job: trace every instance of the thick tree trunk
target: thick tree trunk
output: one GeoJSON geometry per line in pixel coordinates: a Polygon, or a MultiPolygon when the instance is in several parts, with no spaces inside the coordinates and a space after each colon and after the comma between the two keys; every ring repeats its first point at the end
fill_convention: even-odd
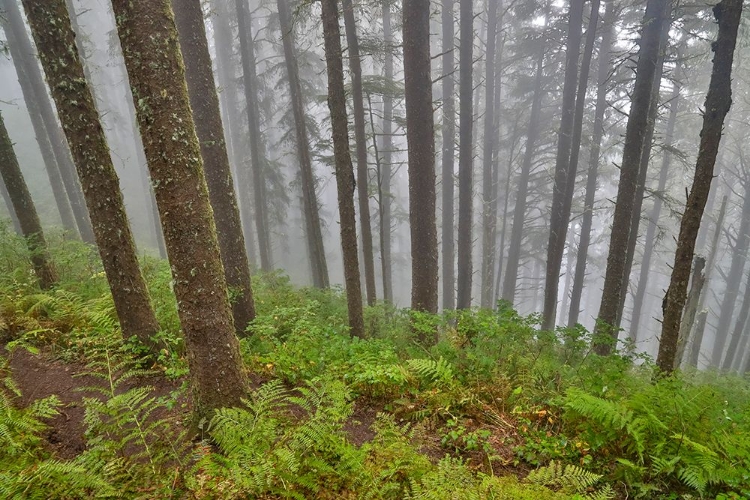
{"type": "Polygon", "coordinates": [[[412,310],[437,313],[438,260],[437,233],[435,219],[434,120],[433,116],[430,47],[429,41],[430,29],[429,22],[430,0],[403,0],[403,32],[407,141],[408,155],[409,200],[412,264],[412,310]]]}
{"type": "Polygon", "coordinates": [[[624,293],[624,284],[625,252],[630,230],[638,172],[643,147],[655,77],[657,71],[658,59],[663,50],[661,34],[665,23],[669,23],[669,13],[671,5],[669,0],[649,0],[647,4],[640,44],[635,83],[632,95],[630,112],[628,117],[618,191],[614,215],[601,302],[595,334],[610,336],[611,342],[597,341],[596,352],[604,356],[611,352],[618,335],[616,324],[621,295],[624,293]]]}
{"type": "Polygon", "coordinates": [[[30,254],[30,259],[40,287],[44,290],[50,289],[58,282],[58,276],[48,252],[46,241],[36,209],[24,179],[8,133],[0,113],[0,174],[4,187],[7,187],[11,205],[11,213],[17,214],[20,228],[30,254]]]}
{"type": "MultiPolygon", "coordinates": [[[[392,201],[391,190],[392,162],[392,131],[393,109],[393,98],[390,93],[386,93],[383,98],[383,130],[382,147],[383,151],[382,168],[378,179],[380,196],[379,200],[380,214],[380,246],[384,301],[393,303],[392,286],[391,233],[391,205],[392,201]]],[[[387,47],[384,65],[384,77],[386,82],[392,82],[394,75],[392,47],[393,41],[391,22],[390,0],[383,0],[383,22],[384,42],[387,47]]]]}
{"type": "MultiPolygon", "coordinates": [[[[266,186],[263,171],[263,166],[266,161],[264,152],[260,122],[260,112],[258,104],[258,81],[256,67],[254,41],[252,33],[252,21],[247,6],[247,0],[237,0],[236,4],[238,20],[244,85],[249,131],[249,137],[252,167],[252,185],[255,204],[254,211],[261,266],[264,271],[270,272],[273,267],[271,253],[266,186]]],[[[238,163],[238,169],[242,168],[238,163]]]]}
{"type": "Polygon", "coordinates": [[[544,44],[541,44],[537,58],[533,98],[526,137],[524,158],[518,182],[511,233],[511,238],[503,283],[502,299],[512,304],[514,303],[525,217],[526,213],[529,178],[534,154],[534,149],[539,133],[540,110],[543,93],[542,85],[544,54],[544,44]]]}
{"type": "Polygon", "coordinates": [[[44,70],[73,156],[93,225],[94,234],[120,322],[124,337],[136,336],[144,344],[151,345],[150,337],[158,332],[158,325],[139,266],[134,242],[124,206],[118,180],[91,92],[85,79],[82,65],[77,52],[73,33],[64,0],[24,0],[23,2],[44,70]]]}
{"type": "Polygon", "coordinates": [[[337,0],[322,0],[322,19],[328,81],[328,104],[331,115],[332,133],[340,222],[341,239],[350,331],[353,336],[364,337],[364,326],[361,287],[358,259],[356,219],[354,200],[355,177],[350,152],[341,44],[337,0]]]}
{"type": "MultiPolygon", "coordinates": [[[[701,293],[698,309],[699,311],[694,331],[690,343],[690,347],[687,357],[687,364],[693,367],[697,367],[698,360],[705,330],[707,312],[704,308],[707,293],[701,293]]],[[[705,276],[704,290],[708,289],[718,253],[719,243],[723,228],[723,224],[728,200],[728,196],[724,196],[716,223],[710,251],[706,267],[705,276]]]]}
{"type": "Polygon", "coordinates": [[[221,407],[239,405],[245,394],[245,379],[224,276],[214,222],[203,172],[200,150],[191,113],[181,53],[169,0],[151,0],[147,2],[132,2],[128,0],[114,0],[112,4],[137,114],[164,232],[165,240],[173,275],[174,290],[178,303],[178,311],[184,335],[191,380],[195,422],[211,417],[214,410],[221,407]]]}
{"type": "Polygon", "coordinates": [[[473,211],[473,101],[472,97],[473,87],[473,47],[474,41],[472,0],[460,0],[460,52],[459,56],[460,77],[459,88],[460,100],[459,123],[459,193],[457,250],[459,256],[457,270],[457,309],[465,309],[471,307],[472,296],[472,276],[473,272],[472,257],[473,242],[472,235],[473,211]]]}
{"type": "Polygon", "coordinates": [[[233,300],[232,308],[235,329],[239,335],[243,335],[248,325],[255,317],[255,309],[251,287],[249,267],[241,225],[239,212],[224,136],[217,93],[213,77],[212,66],[206,37],[200,0],[172,0],[173,10],[185,67],[185,72],[191,108],[200,148],[208,191],[217,233],[219,247],[227,285],[232,292],[233,300]]]}
{"type": "Polygon", "coordinates": [[[639,278],[633,302],[633,309],[630,326],[629,336],[633,341],[637,341],[642,317],[643,303],[645,298],[655,243],[657,229],[663,203],[663,194],[665,190],[671,164],[671,150],[674,140],[674,134],[680,102],[680,94],[681,66],[679,61],[676,66],[673,91],[670,100],[670,110],[665,134],[662,161],[657,190],[658,195],[654,197],[652,209],[649,215],[649,220],[644,243],[644,251],[640,266],[639,278]]]}
{"type": "MultiPolygon", "coordinates": [[[[742,0],[723,0],[712,9],[719,25],[718,38],[712,45],[714,56],[712,74],[704,108],[703,125],[700,136],[700,144],[694,180],[683,214],[670,284],[663,302],[663,319],[662,332],[656,365],[665,373],[670,373],[674,366],[680,322],[686,298],[686,292],[695,243],[703,212],[709,192],[716,158],[721,138],[724,119],[731,105],[731,73],[738,28],[742,10],[742,0]]],[[[714,363],[719,364],[715,357],[714,363]]]]}
{"type": "Polygon", "coordinates": [[[366,133],[364,103],[362,87],[362,73],[358,39],[352,0],[342,0],[344,20],[352,82],[352,93],[357,164],[357,171],[356,178],[357,186],[364,267],[366,295],[368,305],[374,305],[376,298],[373,246],[369,201],[369,186],[368,157],[366,133]]]}
{"type": "Polygon", "coordinates": [[[496,165],[494,158],[498,133],[497,118],[495,114],[495,88],[497,81],[495,72],[496,42],[498,14],[498,0],[488,0],[488,14],[486,61],[486,76],[485,80],[486,90],[484,126],[483,163],[482,194],[483,207],[482,242],[482,268],[480,302],[482,308],[492,308],[494,277],[495,268],[494,264],[496,237],[496,210],[497,206],[496,187],[496,177],[492,167],[496,165]]]}
{"type": "Polygon", "coordinates": [[[442,151],[441,156],[442,210],[442,281],[443,309],[453,309],[455,305],[455,286],[454,189],[455,137],[455,109],[454,84],[455,57],[454,53],[455,39],[454,0],[442,0],[442,81],[441,85],[442,97],[442,151]]]}
{"type": "Polygon", "coordinates": [[[599,55],[597,75],[597,95],[589,160],[586,185],[584,197],[584,204],[574,277],[570,298],[570,305],[568,317],[568,326],[573,326],[578,323],[582,293],[586,274],[586,267],[591,237],[591,230],[593,223],[593,212],[597,183],[598,171],[600,160],[600,150],[604,129],[604,114],[608,106],[606,98],[609,75],[611,64],[611,53],[614,34],[614,24],[617,19],[618,13],[613,2],[608,2],[603,21],[603,32],[599,55]]]}
{"type": "Polygon", "coordinates": [[[329,284],[329,277],[322,235],[315,181],[311,160],[309,143],[305,120],[305,113],[298,67],[294,45],[291,12],[289,7],[288,0],[277,0],[288,79],[290,87],[291,104],[293,109],[298,157],[302,183],[303,217],[306,222],[306,232],[309,258],[311,265],[314,286],[320,288],[327,288],[329,284]]]}
{"type": "Polygon", "coordinates": [[[567,183],[575,183],[575,168],[571,163],[571,153],[576,114],[576,94],[578,78],[578,64],[582,34],[582,27],[584,0],[570,0],[569,20],[566,50],[566,65],[562,96],[561,118],[558,136],[557,151],[550,218],[550,229],[548,243],[542,329],[553,330],[555,326],[560,273],[565,245],[569,214],[565,213],[567,189],[567,183]]]}

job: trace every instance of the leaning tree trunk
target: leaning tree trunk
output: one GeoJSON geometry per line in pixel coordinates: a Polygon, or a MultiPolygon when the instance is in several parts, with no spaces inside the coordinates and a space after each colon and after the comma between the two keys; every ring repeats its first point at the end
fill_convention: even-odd
{"type": "Polygon", "coordinates": [[[23,234],[18,217],[16,213],[9,193],[5,184],[0,177],[0,194],[8,211],[9,217],[11,221],[12,226],[14,230],[17,235],[22,236],[23,234]]]}
{"type": "Polygon", "coordinates": [[[248,11],[247,0],[236,0],[239,34],[247,117],[248,117],[250,150],[251,156],[254,199],[255,203],[254,210],[261,266],[264,271],[269,272],[273,269],[268,218],[267,194],[263,166],[266,160],[263,148],[258,101],[258,82],[256,66],[254,42],[252,34],[252,19],[248,11]]]}
{"type": "Polygon", "coordinates": [[[151,0],[147,2],[132,2],[128,0],[116,0],[112,3],[141,131],[165,236],[165,240],[173,275],[174,290],[178,303],[178,311],[184,335],[191,380],[195,421],[211,417],[214,410],[221,407],[239,405],[245,393],[245,379],[224,276],[213,217],[203,172],[200,150],[191,113],[181,53],[169,0],[151,0]]]}
{"type": "Polygon", "coordinates": [[[473,83],[472,75],[474,38],[472,0],[459,0],[460,18],[460,44],[459,59],[460,75],[459,88],[460,100],[459,123],[459,194],[457,248],[459,256],[457,270],[457,309],[465,309],[471,307],[472,277],[473,270],[472,261],[473,240],[472,236],[473,202],[473,105],[472,101],[473,83]]]}
{"type": "Polygon", "coordinates": [[[235,330],[242,336],[250,323],[255,317],[255,309],[251,287],[249,266],[234,187],[224,136],[217,93],[213,77],[212,66],[206,37],[200,0],[172,0],[173,9],[185,66],[185,73],[192,112],[201,153],[207,186],[218,238],[218,242],[227,285],[233,292],[232,308],[235,330]]]}
{"type": "Polygon", "coordinates": [[[482,268],[480,301],[481,307],[486,308],[492,307],[494,277],[494,262],[496,238],[496,178],[493,167],[497,164],[493,161],[497,138],[497,128],[495,112],[496,82],[495,67],[498,8],[498,0],[488,0],[488,17],[486,55],[486,75],[485,82],[486,88],[483,155],[482,199],[483,204],[482,243],[482,268]]]}
{"type": "Polygon", "coordinates": [[[294,45],[291,11],[287,0],[277,0],[279,18],[290,90],[291,102],[295,123],[296,142],[302,185],[303,217],[306,222],[306,234],[314,286],[321,288],[326,288],[330,285],[322,235],[315,181],[312,167],[302,92],[296,55],[294,45]]]}
{"type": "Polygon", "coordinates": [[[411,239],[412,277],[412,310],[437,313],[438,260],[437,237],[435,218],[434,122],[433,116],[430,47],[429,43],[430,27],[429,23],[430,9],[430,0],[403,0],[403,44],[405,75],[405,90],[409,191],[409,212],[411,239]]]}
{"type": "Polygon", "coordinates": [[[0,174],[3,184],[7,188],[12,207],[11,213],[17,214],[20,228],[30,254],[30,259],[40,287],[44,290],[49,289],[55,285],[59,279],[49,254],[41,224],[34,204],[24,179],[1,113],[0,115],[0,174]]]}
{"type": "MultiPolygon", "coordinates": [[[[721,371],[729,371],[732,367],[735,357],[737,354],[739,343],[745,328],[750,312],[750,271],[748,271],[746,284],[740,310],[735,321],[735,327],[731,334],[725,356],[721,364],[721,371]]],[[[677,359],[680,359],[679,354],[677,359]]]]}
{"type": "MultiPolygon", "coordinates": [[[[391,237],[391,204],[392,148],[393,96],[387,91],[383,98],[383,131],[382,146],[383,152],[381,173],[378,180],[380,196],[379,202],[380,212],[380,241],[381,265],[383,284],[383,295],[385,302],[393,303],[392,286],[391,237]]],[[[384,66],[384,77],[386,82],[392,82],[394,74],[392,46],[393,42],[391,23],[390,0],[383,0],[383,33],[386,52],[384,66]]]]}
{"type": "Polygon", "coordinates": [[[151,337],[157,333],[159,328],[138,262],[136,249],[124,206],[118,179],[91,92],[85,79],[82,65],[75,47],[75,36],[71,28],[65,0],[24,0],[23,2],[44,70],[76,165],[93,226],[94,234],[120,322],[124,337],[136,336],[144,344],[151,345],[151,337]]]}
{"type": "Polygon", "coordinates": [[[591,230],[593,223],[593,214],[600,157],[600,151],[604,128],[604,114],[608,106],[606,98],[610,67],[612,44],[614,36],[614,26],[618,13],[614,3],[610,1],[607,5],[603,23],[603,31],[599,54],[597,76],[597,94],[587,176],[584,198],[584,204],[573,284],[571,290],[568,320],[568,326],[573,327],[578,323],[581,300],[586,272],[586,266],[591,237],[591,230]]]}
{"type": "Polygon", "coordinates": [[[441,137],[442,145],[441,161],[442,225],[442,279],[443,309],[453,309],[455,305],[455,279],[454,196],[455,137],[455,115],[454,78],[455,60],[454,51],[455,39],[454,0],[443,0],[441,17],[442,29],[442,81],[441,85],[442,99],[442,133],[441,137]]]}
{"type": "Polygon", "coordinates": [[[356,179],[359,202],[360,220],[364,263],[366,293],[368,305],[374,305],[376,298],[374,263],[372,235],[369,202],[369,185],[368,160],[364,104],[363,97],[361,59],[352,0],[342,0],[342,4],[352,83],[352,93],[357,165],[356,179]]]}
{"type": "Polygon", "coordinates": [[[656,233],[663,203],[663,195],[668,177],[672,158],[671,151],[674,139],[674,134],[680,102],[680,93],[681,65],[679,60],[676,64],[673,92],[670,99],[670,109],[665,136],[665,142],[657,191],[649,217],[648,227],[646,232],[644,244],[644,252],[642,257],[638,282],[633,302],[633,308],[630,326],[630,338],[634,341],[638,339],[643,305],[647,288],[656,238],[656,233]]]}
{"type": "Polygon", "coordinates": [[[675,357],[675,368],[678,368],[683,358],[688,339],[692,330],[698,310],[700,299],[705,282],[705,276],[704,272],[705,264],[705,258],[696,255],[694,260],[693,269],[689,293],[687,297],[687,301],[681,322],[678,342],[677,353],[675,357]]]}
{"type": "Polygon", "coordinates": [[[663,302],[663,317],[662,332],[656,364],[664,373],[671,373],[674,366],[680,322],[686,298],[687,284],[697,236],[703,211],[708,197],[716,158],[721,138],[724,119],[731,105],[731,73],[738,28],[742,10],[742,0],[723,0],[712,9],[719,25],[718,38],[712,45],[714,56],[712,74],[704,108],[703,125],[700,136],[700,144],[695,176],[682,219],[671,280],[663,302]]]}
{"type": "Polygon", "coordinates": [[[337,0],[322,0],[322,19],[326,62],[328,77],[328,104],[331,115],[332,134],[339,209],[341,238],[350,331],[354,337],[364,337],[364,325],[357,243],[356,218],[354,202],[354,188],[355,180],[350,152],[342,56],[337,0]]]}
{"type": "Polygon", "coordinates": [[[557,151],[550,218],[550,228],[547,251],[546,282],[544,290],[544,300],[542,330],[553,330],[555,326],[560,273],[565,245],[569,214],[565,214],[567,183],[575,183],[575,172],[571,164],[572,136],[575,128],[576,94],[578,78],[578,64],[582,34],[582,27],[584,0],[570,0],[569,18],[566,52],[566,65],[562,96],[561,118],[558,136],[557,151]]]}
{"type": "Polygon", "coordinates": [[[663,51],[661,34],[665,23],[669,23],[669,13],[671,5],[670,0],[649,0],[647,4],[640,44],[635,83],[632,95],[630,112],[628,117],[618,191],[615,208],[601,302],[595,333],[601,336],[609,336],[611,341],[598,340],[595,351],[602,356],[610,353],[618,335],[616,324],[621,295],[624,291],[623,275],[625,264],[625,254],[622,250],[626,247],[629,236],[639,165],[647,126],[648,116],[659,54],[663,51]]]}
{"type": "Polygon", "coordinates": [[[537,57],[535,83],[533,98],[526,138],[524,158],[516,192],[516,196],[511,234],[511,238],[503,283],[502,299],[512,304],[515,297],[524,224],[527,204],[528,186],[534,151],[535,144],[538,138],[541,104],[543,92],[542,85],[544,53],[545,55],[544,44],[540,44],[539,53],[537,57]]]}

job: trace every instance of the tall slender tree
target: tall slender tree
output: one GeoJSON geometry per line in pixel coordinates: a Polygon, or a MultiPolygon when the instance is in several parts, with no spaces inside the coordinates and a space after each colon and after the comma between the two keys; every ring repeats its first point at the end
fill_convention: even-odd
{"type": "Polygon", "coordinates": [[[2,116],[0,113],[0,174],[3,182],[3,186],[7,186],[9,197],[12,204],[12,213],[17,214],[20,228],[30,254],[30,259],[40,287],[45,290],[49,289],[55,285],[59,279],[49,254],[45,238],[37,212],[22,173],[2,116]]]}
{"type": "Polygon", "coordinates": [[[374,305],[376,297],[373,246],[369,202],[369,190],[368,155],[362,83],[362,76],[361,59],[353,4],[351,0],[342,0],[343,13],[352,83],[352,94],[357,170],[356,176],[362,245],[363,265],[365,273],[365,285],[368,305],[374,305]]]}
{"type": "Polygon", "coordinates": [[[203,171],[200,150],[191,113],[178,37],[169,0],[152,0],[145,2],[114,0],[112,4],[141,132],[163,227],[166,245],[173,276],[174,290],[178,303],[178,312],[184,336],[191,379],[195,421],[211,417],[216,408],[241,404],[241,399],[245,394],[245,379],[226,286],[216,232],[203,171]]]}
{"type": "Polygon", "coordinates": [[[472,260],[473,188],[473,70],[474,20],[472,0],[459,0],[460,18],[460,52],[459,56],[460,78],[459,87],[460,101],[459,124],[459,181],[458,238],[457,250],[459,254],[457,280],[457,308],[462,309],[471,307],[472,276],[473,272],[472,260]]]}
{"type": "Polygon", "coordinates": [[[671,373],[675,366],[680,321],[685,303],[688,282],[695,244],[704,208],[708,197],[725,117],[728,112],[732,102],[731,74],[738,29],[742,11],[743,0],[722,0],[713,9],[713,13],[719,25],[717,40],[711,45],[714,56],[712,73],[704,108],[703,125],[700,135],[700,143],[695,175],[682,218],[671,279],[663,303],[663,315],[662,332],[656,364],[664,373],[671,373]]]}
{"type": "Polygon", "coordinates": [[[306,127],[305,113],[296,52],[294,42],[291,11],[287,0],[277,0],[277,4],[290,92],[291,100],[295,123],[296,142],[302,185],[302,205],[303,217],[306,223],[306,235],[308,247],[308,254],[311,265],[314,286],[321,288],[329,287],[329,277],[323,242],[314,174],[313,174],[308,135],[306,127]]]}
{"type": "Polygon", "coordinates": [[[430,30],[429,22],[430,10],[429,0],[403,0],[403,35],[405,79],[406,118],[408,157],[409,196],[409,212],[411,239],[412,269],[412,310],[437,313],[438,259],[435,208],[436,201],[434,161],[434,120],[433,115],[430,46],[429,42],[430,30]]]}
{"type": "Polygon", "coordinates": [[[94,233],[124,337],[135,335],[142,343],[151,344],[150,338],[158,332],[158,325],[138,262],[135,245],[125,210],[118,180],[91,92],[86,81],[76,47],[65,0],[24,0],[23,4],[55,104],[71,149],[93,225],[94,233]]]}
{"type": "Polygon", "coordinates": [[[565,244],[569,215],[565,213],[566,199],[568,189],[566,184],[575,182],[575,171],[571,163],[572,138],[575,126],[576,96],[582,28],[584,0],[571,0],[570,5],[566,52],[565,76],[563,86],[560,128],[559,127],[550,221],[550,228],[547,253],[546,282],[545,289],[542,328],[548,330],[554,329],[556,316],[560,272],[565,244]]]}
{"type": "Polygon", "coordinates": [[[442,0],[442,12],[441,16],[442,30],[442,81],[441,85],[442,99],[442,141],[441,164],[442,224],[442,292],[444,309],[453,309],[455,305],[455,277],[454,198],[455,134],[455,112],[454,81],[455,59],[454,51],[455,39],[454,0],[442,0]]]}
{"type": "Polygon", "coordinates": [[[341,44],[337,0],[322,0],[322,19],[328,81],[328,105],[330,110],[337,186],[344,270],[347,298],[349,326],[352,336],[364,337],[364,326],[357,243],[356,218],[354,200],[354,188],[355,180],[350,152],[341,44]]]}
{"type": "Polygon", "coordinates": [[[215,223],[226,282],[233,292],[234,301],[232,305],[234,325],[239,334],[244,334],[246,328],[255,317],[255,308],[252,293],[249,268],[233,181],[224,136],[217,93],[213,77],[212,66],[206,37],[200,0],[172,0],[173,9],[185,66],[185,73],[192,112],[203,161],[203,166],[215,223]]]}
{"type": "MultiPolygon", "coordinates": [[[[244,88],[246,101],[246,112],[250,131],[249,136],[252,170],[252,185],[255,204],[254,208],[255,224],[257,233],[261,268],[266,272],[271,271],[273,267],[271,254],[266,187],[263,166],[266,160],[263,148],[263,142],[260,123],[260,112],[258,104],[258,95],[259,89],[256,66],[255,47],[252,30],[252,21],[246,0],[236,0],[244,88]]],[[[231,50],[231,46],[225,50],[231,50]]]]}
{"type": "MultiPolygon", "coordinates": [[[[386,302],[393,302],[392,290],[391,233],[391,204],[392,200],[391,189],[393,142],[392,138],[393,114],[393,97],[390,93],[386,92],[383,98],[382,141],[382,167],[378,182],[381,195],[379,200],[380,214],[380,243],[381,265],[383,284],[383,297],[386,302]]],[[[393,48],[393,36],[391,24],[391,0],[383,0],[383,34],[386,51],[384,66],[384,77],[386,82],[390,82],[394,79],[393,48]]]]}
{"type": "MultiPolygon", "coordinates": [[[[635,82],[627,124],[620,175],[604,283],[596,333],[607,335],[613,339],[617,339],[616,323],[621,294],[624,293],[624,279],[625,255],[622,249],[626,247],[629,236],[638,172],[647,124],[649,110],[659,55],[663,50],[661,34],[665,23],[669,23],[670,0],[649,0],[646,6],[637,65],[635,82]]],[[[613,343],[598,341],[596,349],[597,353],[605,355],[611,352],[613,343]]]]}

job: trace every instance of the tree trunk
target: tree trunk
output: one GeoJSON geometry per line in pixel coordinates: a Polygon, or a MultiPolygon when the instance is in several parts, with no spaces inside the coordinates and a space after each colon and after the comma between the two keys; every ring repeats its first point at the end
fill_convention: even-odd
{"type": "Polygon", "coordinates": [[[661,36],[664,24],[669,22],[669,13],[671,5],[669,0],[649,0],[647,4],[640,44],[635,83],[632,95],[630,112],[628,117],[618,191],[614,214],[601,303],[595,333],[608,336],[613,340],[608,342],[597,341],[596,352],[602,356],[610,353],[618,335],[616,323],[621,296],[624,292],[623,274],[625,266],[625,254],[622,250],[627,244],[631,223],[638,172],[644,141],[658,59],[663,50],[661,36]]]}
{"type": "Polygon", "coordinates": [[[7,188],[12,207],[11,213],[17,214],[20,227],[28,248],[32,265],[41,289],[48,290],[56,284],[59,278],[49,255],[45,238],[37,212],[23,176],[9,136],[1,114],[0,115],[0,174],[3,184],[7,188]]]}
{"type": "Polygon", "coordinates": [[[191,108],[203,162],[203,166],[216,228],[220,252],[227,286],[233,291],[233,302],[232,306],[234,325],[238,335],[243,335],[247,327],[255,317],[255,308],[251,288],[249,267],[239,213],[222,126],[219,104],[213,77],[200,0],[172,0],[174,15],[184,62],[186,79],[191,108]]]}
{"type": "Polygon", "coordinates": [[[442,0],[442,81],[441,85],[442,97],[442,143],[441,162],[442,184],[442,277],[443,309],[453,309],[455,305],[455,243],[454,232],[455,228],[454,211],[455,121],[454,73],[455,67],[455,57],[454,53],[455,39],[454,0],[442,0]]]}
{"type": "Polygon", "coordinates": [[[136,249],[125,210],[118,180],[91,92],[85,79],[82,65],[77,52],[73,33],[64,0],[22,0],[24,5],[41,61],[73,156],[93,225],[94,234],[112,294],[124,337],[135,336],[146,345],[152,345],[150,339],[159,329],[137,258],[136,249]]]}
{"type": "Polygon", "coordinates": [[[608,106],[606,98],[611,62],[611,54],[614,35],[614,24],[617,20],[618,12],[613,2],[608,2],[603,21],[603,32],[599,55],[597,75],[597,95],[593,128],[584,200],[584,204],[574,277],[571,291],[568,321],[568,326],[573,327],[578,323],[582,293],[586,274],[586,266],[591,237],[591,230],[593,222],[593,212],[597,183],[598,171],[600,160],[600,150],[604,129],[604,114],[608,106]]]}
{"type": "Polygon", "coordinates": [[[291,103],[295,121],[295,127],[298,157],[302,182],[303,216],[306,222],[306,230],[309,259],[311,264],[314,286],[320,288],[326,288],[330,285],[321,228],[315,182],[310,155],[310,149],[305,120],[305,113],[298,67],[294,45],[291,12],[287,0],[277,0],[287,72],[290,88],[291,103]]]}
{"type": "Polygon", "coordinates": [[[258,240],[261,268],[266,272],[270,272],[273,268],[270,243],[266,186],[263,171],[263,166],[266,161],[262,146],[262,136],[260,124],[260,113],[258,103],[258,83],[256,67],[254,41],[252,33],[252,21],[247,6],[247,0],[237,0],[236,4],[239,28],[239,33],[242,61],[243,76],[249,131],[249,137],[252,167],[253,187],[255,206],[255,222],[258,240]]]}
{"type": "Polygon", "coordinates": [[[6,206],[12,226],[16,234],[20,236],[23,236],[22,228],[21,227],[20,222],[16,213],[9,193],[5,184],[0,176],[0,194],[6,206]]]}
{"type": "Polygon", "coordinates": [[[539,133],[540,110],[543,93],[542,85],[544,54],[544,44],[540,44],[540,48],[537,57],[535,83],[533,98],[526,137],[526,143],[523,163],[518,182],[511,233],[511,241],[509,246],[503,288],[502,299],[512,304],[514,303],[524,225],[527,203],[528,186],[535,146],[539,133]]]}
{"type": "MultiPolygon", "coordinates": [[[[687,281],[694,252],[694,247],[702,215],[709,193],[716,158],[721,138],[724,119],[731,105],[731,72],[739,22],[742,9],[742,0],[723,0],[712,9],[719,25],[718,38],[712,45],[714,56],[712,73],[704,108],[703,125],[700,136],[700,144],[695,176],[682,218],[671,281],[663,302],[663,322],[661,339],[656,364],[663,372],[670,373],[674,366],[680,321],[686,298],[687,281]]],[[[715,357],[714,363],[719,364],[715,357]]]]}
{"type": "Polygon", "coordinates": [[[486,61],[486,76],[485,80],[486,90],[484,127],[483,164],[482,195],[483,206],[482,255],[482,268],[480,301],[481,307],[486,308],[492,307],[494,276],[494,264],[496,237],[496,181],[493,169],[498,131],[495,113],[495,86],[497,81],[495,73],[496,42],[498,13],[498,0],[488,0],[488,14],[486,61]]]}
{"type": "MultiPolygon", "coordinates": [[[[542,330],[553,330],[555,326],[560,273],[565,245],[569,214],[565,213],[567,189],[567,183],[575,184],[575,171],[571,161],[572,137],[575,129],[576,109],[576,94],[578,78],[578,61],[580,53],[584,0],[570,0],[569,20],[566,50],[566,69],[562,95],[561,118],[558,135],[557,152],[550,218],[550,228],[547,253],[546,278],[544,294],[542,330]]],[[[582,95],[581,100],[586,98],[582,95]]]]}
{"type": "Polygon", "coordinates": [[[750,271],[748,271],[746,284],[740,310],[735,321],[735,327],[729,339],[729,344],[725,356],[721,365],[721,370],[728,372],[731,368],[738,350],[739,343],[745,328],[750,312],[750,271]]]}
{"type": "Polygon", "coordinates": [[[412,262],[412,310],[437,313],[438,260],[437,233],[435,219],[434,120],[433,116],[430,48],[429,41],[430,28],[429,24],[430,0],[403,0],[403,46],[405,74],[405,89],[409,192],[409,210],[412,262]]]}
{"type": "Polygon", "coordinates": [[[211,418],[214,410],[221,407],[239,405],[245,394],[245,379],[224,276],[213,217],[203,172],[200,150],[191,113],[181,53],[169,0],[151,0],[147,2],[132,2],[128,0],[116,0],[112,3],[141,131],[162,223],[173,276],[174,289],[178,304],[178,311],[184,335],[191,380],[195,422],[211,418]]]}
{"type": "Polygon", "coordinates": [[[368,158],[364,104],[362,86],[362,74],[358,38],[352,0],[342,0],[342,4],[352,83],[352,93],[357,166],[356,180],[358,193],[365,277],[365,286],[368,305],[374,305],[376,298],[374,263],[371,223],[369,204],[369,185],[368,158]]]}
{"type": "MultiPolygon", "coordinates": [[[[704,291],[701,295],[698,307],[699,312],[689,349],[687,359],[687,364],[695,368],[697,365],[705,330],[707,313],[704,309],[705,300],[707,295],[704,291]],[[701,322],[701,313],[703,316],[701,322]]],[[[728,197],[724,195],[715,228],[705,273],[705,279],[704,290],[708,289],[718,252],[719,243],[722,232],[728,197]]]]}
{"type": "Polygon", "coordinates": [[[328,104],[331,115],[332,133],[340,222],[341,239],[350,331],[354,337],[364,337],[364,326],[361,287],[358,259],[356,217],[354,201],[355,179],[350,152],[341,44],[337,0],[322,0],[322,19],[328,81],[328,104]]]}
{"type": "Polygon", "coordinates": [[[670,100],[670,111],[665,134],[662,162],[657,189],[657,194],[654,198],[653,206],[649,216],[649,221],[644,243],[644,249],[636,291],[634,297],[629,336],[634,341],[638,340],[643,304],[647,288],[657,229],[663,202],[663,194],[665,190],[672,158],[671,151],[674,140],[674,134],[680,102],[680,92],[681,66],[679,60],[676,65],[673,91],[670,100]]]}
{"type": "Polygon", "coordinates": [[[699,301],[705,281],[705,276],[703,272],[705,265],[705,259],[701,257],[695,257],[693,267],[693,272],[691,280],[690,290],[680,326],[679,336],[674,368],[679,368],[680,363],[683,358],[687,341],[695,321],[699,301]]]}
{"type": "Polygon", "coordinates": [[[460,100],[459,123],[459,178],[458,239],[457,250],[459,256],[457,270],[457,309],[465,309],[471,307],[472,278],[473,270],[472,261],[473,183],[473,101],[472,97],[473,87],[472,69],[473,63],[473,47],[474,41],[472,0],[459,0],[460,16],[460,52],[459,56],[460,77],[459,88],[460,100]]]}
{"type": "MultiPolygon", "coordinates": [[[[383,130],[382,147],[383,151],[382,170],[378,180],[380,195],[379,203],[380,211],[380,246],[384,301],[393,303],[392,286],[391,238],[391,205],[392,201],[391,190],[392,162],[392,131],[393,109],[393,96],[387,92],[383,98],[383,130]]],[[[384,65],[384,76],[386,82],[392,82],[394,76],[392,47],[393,41],[391,25],[390,0],[383,0],[383,22],[384,42],[387,47],[384,65]]]]}

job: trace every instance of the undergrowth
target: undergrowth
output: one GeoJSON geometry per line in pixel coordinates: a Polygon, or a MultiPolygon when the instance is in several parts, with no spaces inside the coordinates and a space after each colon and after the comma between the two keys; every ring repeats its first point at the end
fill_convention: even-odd
{"type": "Polygon", "coordinates": [[[253,379],[266,381],[248,393],[242,407],[221,409],[197,437],[186,435],[179,419],[185,415],[179,394],[158,397],[148,383],[155,376],[185,381],[187,370],[168,264],[145,257],[142,264],[162,330],[155,338],[160,351],[148,357],[134,339],[122,339],[111,298],[98,260],[92,249],[54,234],[49,238],[62,279],[60,285],[47,293],[38,290],[19,239],[3,233],[0,246],[0,339],[9,351],[22,348],[67,361],[83,362],[95,384],[85,387],[86,450],[71,461],[56,458],[45,444],[45,434],[61,403],[52,396],[20,409],[18,392],[6,364],[0,366],[0,498],[278,498],[455,499],[750,498],[750,386],[744,378],[688,371],[654,382],[652,363],[623,345],[616,355],[602,359],[591,351],[591,334],[580,326],[540,333],[538,316],[522,317],[504,303],[495,310],[471,310],[432,316],[380,304],[366,308],[367,339],[350,338],[347,332],[346,305],[341,289],[321,290],[294,287],[280,272],[256,276],[253,282],[258,315],[241,344],[244,361],[253,379]],[[369,436],[355,445],[351,430],[365,407],[370,409],[369,436]],[[436,332],[439,342],[426,348],[422,341],[436,332]]]}

